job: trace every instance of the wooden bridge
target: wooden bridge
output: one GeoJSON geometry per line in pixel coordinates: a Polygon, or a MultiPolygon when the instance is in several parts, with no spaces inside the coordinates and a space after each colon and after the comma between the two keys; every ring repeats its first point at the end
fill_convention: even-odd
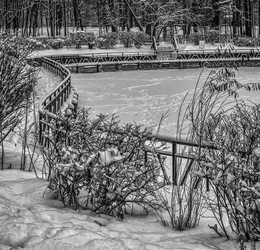
{"type": "Polygon", "coordinates": [[[72,54],[62,55],[50,56],[51,59],[62,64],[68,65],[69,64],[95,63],[114,62],[144,61],[167,60],[192,60],[197,59],[201,60],[218,59],[239,59],[241,60],[249,58],[260,58],[260,50],[257,48],[253,48],[251,49],[226,49],[218,50],[214,49],[200,50],[185,50],[177,52],[173,50],[154,51],[148,52],[120,52],[98,53],[72,54]]]}

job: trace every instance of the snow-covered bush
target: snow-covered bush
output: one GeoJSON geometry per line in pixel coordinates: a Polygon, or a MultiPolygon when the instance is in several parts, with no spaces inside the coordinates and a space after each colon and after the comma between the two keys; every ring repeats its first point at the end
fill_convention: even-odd
{"type": "Polygon", "coordinates": [[[35,45],[35,50],[42,50],[55,49],[59,49],[64,47],[65,45],[66,47],[66,39],[64,38],[58,38],[42,37],[38,37],[36,38],[27,38],[27,39],[30,43],[34,43],[35,45]]]}
{"type": "Polygon", "coordinates": [[[120,125],[118,119],[101,115],[95,119],[91,119],[88,110],[81,110],[76,119],[72,118],[62,119],[57,127],[55,137],[52,138],[58,154],[56,160],[55,165],[51,166],[52,172],[49,179],[50,183],[49,187],[63,202],[65,206],[70,206],[76,209],[90,209],[97,213],[103,213],[116,216],[122,219],[124,218],[126,208],[137,204],[147,210],[154,209],[160,206],[160,201],[156,199],[156,193],[165,184],[159,182],[161,170],[164,164],[154,152],[156,150],[155,146],[149,145],[153,152],[146,155],[145,150],[147,138],[150,133],[150,129],[144,128],[140,125],[132,124],[120,125]]]}
{"type": "Polygon", "coordinates": [[[120,42],[124,45],[125,48],[132,47],[134,43],[135,33],[133,32],[127,32],[123,31],[119,33],[119,38],[120,42]]]}
{"type": "Polygon", "coordinates": [[[48,45],[53,49],[58,49],[63,48],[64,44],[64,40],[59,38],[55,39],[50,39],[48,45]]]}
{"type": "Polygon", "coordinates": [[[27,43],[30,43],[34,49],[35,50],[44,50],[48,49],[48,45],[44,44],[40,41],[38,39],[30,38],[23,38],[29,42],[27,43]]]}
{"type": "Polygon", "coordinates": [[[205,42],[208,43],[212,44],[217,43],[218,43],[220,38],[219,37],[219,31],[217,30],[207,30],[209,31],[205,32],[205,42]]]}
{"type": "Polygon", "coordinates": [[[135,32],[134,41],[134,45],[136,48],[140,48],[143,44],[144,45],[147,40],[149,40],[150,36],[143,32],[135,32]]]}
{"type": "Polygon", "coordinates": [[[97,47],[99,48],[103,48],[108,49],[112,48],[117,44],[118,38],[118,33],[114,32],[109,32],[111,33],[107,33],[102,36],[103,37],[98,37],[97,40],[97,47]]]}
{"type": "Polygon", "coordinates": [[[234,45],[239,46],[252,47],[259,46],[260,42],[260,39],[256,38],[246,37],[240,37],[238,38],[234,38],[233,41],[234,45]]]}
{"type": "Polygon", "coordinates": [[[139,48],[146,43],[144,42],[147,41],[149,38],[149,36],[143,32],[120,32],[119,34],[119,38],[120,42],[124,45],[125,48],[132,47],[133,45],[139,48]]]}
{"type": "Polygon", "coordinates": [[[187,37],[188,40],[196,45],[199,45],[199,41],[204,40],[205,40],[205,35],[198,32],[195,32],[191,34],[187,37]]]}
{"type": "Polygon", "coordinates": [[[94,33],[89,33],[82,31],[77,31],[75,32],[71,32],[70,35],[70,41],[73,42],[71,43],[77,47],[75,48],[81,48],[82,45],[86,45],[95,42],[95,37],[94,33]]]}

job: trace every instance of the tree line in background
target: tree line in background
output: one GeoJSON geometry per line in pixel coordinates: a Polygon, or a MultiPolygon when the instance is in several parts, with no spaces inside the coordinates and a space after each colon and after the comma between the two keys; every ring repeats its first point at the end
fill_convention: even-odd
{"type": "Polygon", "coordinates": [[[203,31],[206,27],[210,29],[218,29],[222,26],[222,31],[233,36],[237,35],[258,37],[259,31],[259,21],[260,5],[258,0],[155,0],[49,0],[0,0],[0,29],[5,32],[17,34],[19,33],[23,36],[34,36],[47,35],[52,37],[59,36],[68,36],[71,29],[83,31],[87,27],[99,27],[100,33],[110,31],[115,32],[129,30],[135,27],[151,36],[158,36],[162,33],[165,37],[168,33],[176,34],[181,29],[184,35],[188,35],[192,32],[203,31]]]}

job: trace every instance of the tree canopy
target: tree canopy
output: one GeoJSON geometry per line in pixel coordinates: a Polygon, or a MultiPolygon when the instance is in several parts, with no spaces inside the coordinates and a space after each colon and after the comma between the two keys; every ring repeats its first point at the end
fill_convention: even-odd
{"type": "Polygon", "coordinates": [[[207,29],[223,29],[230,34],[235,35],[244,35],[258,37],[259,33],[259,18],[260,6],[259,1],[255,0],[149,0],[0,0],[0,29],[5,32],[17,34],[18,32],[24,36],[32,36],[47,35],[52,37],[57,36],[67,36],[70,29],[79,30],[83,30],[87,27],[98,27],[102,30],[115,32],[129,30],[134,27],[140,30],[145,30],[148,35],[158,35],[162,30],[167,28],[172,29],[174,33],[182,29],[184,34],[189,34],[192,30],[196,32],[198,28],[207,29]]]}

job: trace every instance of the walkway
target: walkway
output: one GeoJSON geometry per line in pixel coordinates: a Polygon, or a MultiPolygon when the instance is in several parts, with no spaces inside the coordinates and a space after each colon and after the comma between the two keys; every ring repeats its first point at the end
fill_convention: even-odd
{"type": "MultiPolygon", "coordinates": [[[[112,49],[100,49],[96,48],[94,49],[90,49],[89,50],[87,46],[82,46],[82,48],[78,49],[71,47],[73,48],[64,48],[56,50],[55,49],[39,51],[33,53],[33,57],[53,56],[70,55],[80,55],[84,54],[101,53],[120,53],[125,52],[132,53],[136,53],[153,54],[154,50],[149,47],[151,46],[143,46],[139,49],[138,49],[134,47],[129,48],[125,48],[121,45],[117,45],[112,49]]],[[[207,52],[215,50],[217,48],[218,44],[210,45],[212,44],[206,44],[204,49],[202,51],[199,47],[199,45],[187,44],[179,44],[179,52],[184,52],[186,51],[190,53],[192,50],[204,52],[207,52]]],[[[252,47],[242,47],[234,46],[234,49],[243,50],[249,50],[254,48],[252,47]]],[[[161,46],[169,47],[169,44],[161,44],[161,46]]]]}
{"type": "Polygon", "coordinates": [[[88,47],[86,46],[82,46],[82,48],[78,49],[71,47],[73,48],[64,48],[56,50],[53,49],[49,50],[38,51],[33,53],[33,57],[52,56],[80,54],[99,53],[109,53],[128,52],[132,52],[149,53],[153,54],[154,52],[151,48],[150,50],[150,46],[143,46],[142,48],[138,49],[134,47],[129,48],[125,48],[122,46],[115,46],[115,48],[113,49],[97,49],[99,48],[93,49],[88,49],[88,47]]]}
{"type": "Polygon", "coordinates": [[[61,79],[48,71],[42,67],[41,66],[41,70],[39,71],[37,87],[36,86],[36,91],[37,95],[40,99],[49,93],[61,82],[61,79]]]}

